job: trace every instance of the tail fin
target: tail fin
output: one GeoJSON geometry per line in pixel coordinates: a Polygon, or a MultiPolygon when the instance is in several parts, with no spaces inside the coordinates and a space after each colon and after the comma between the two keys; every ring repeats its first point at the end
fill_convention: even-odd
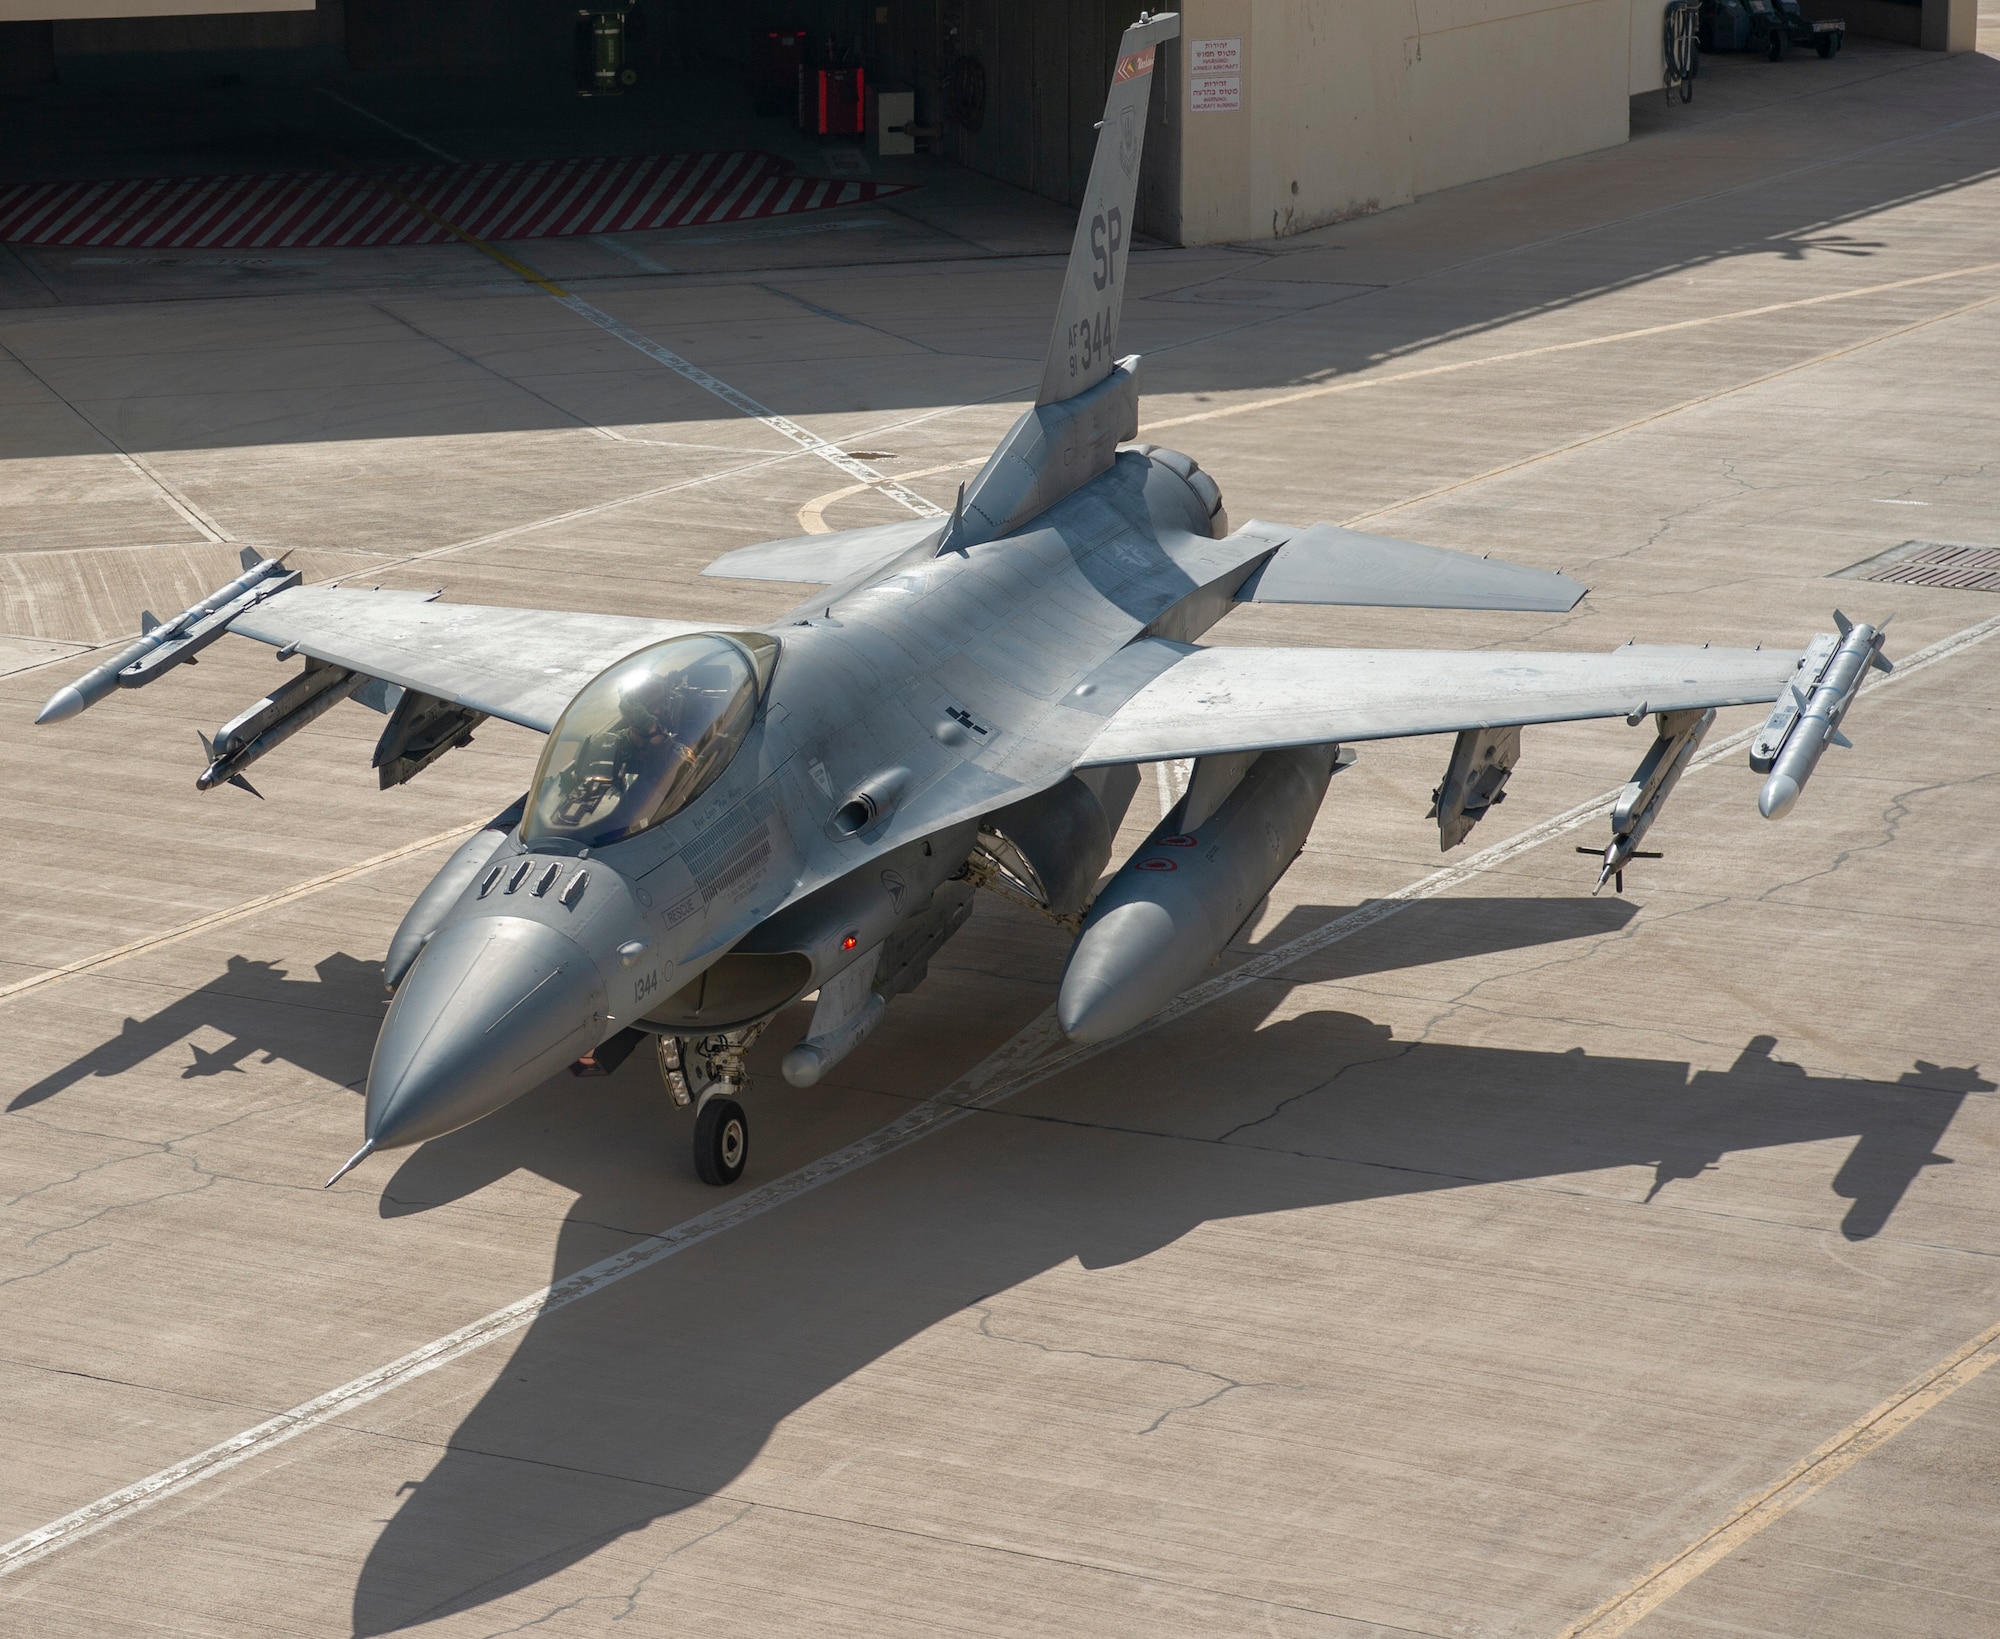
{"type": "Polygon", "coordinates": [[[1180,35],[1180,16],[1171,13],[1149,18],[1144,14],[1123,35],[1080,213],[1061,300],[1036,404],[1045,405],[1071,398],[1105,379],[1113,371],[1125,273],[1156,46],[1180,35]]]}

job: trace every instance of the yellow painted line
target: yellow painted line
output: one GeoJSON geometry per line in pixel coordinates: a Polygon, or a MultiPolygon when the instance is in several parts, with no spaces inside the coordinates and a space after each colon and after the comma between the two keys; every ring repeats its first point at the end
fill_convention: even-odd
{"type": "Polygon", "coordinates": [[[1776,1522],[1963,1387],[2000,1362],[2000,1322],[1966,1342],[1810,1454],[1772,1485],[1740,1503],[1725,1520],[1685,1549],[1660,1564],[1581,1621],[1563,1629],[1557,1639],[1616,1639],[1712,1566],[1776,1522]]]}
{"type": "Polygon", "coordinates": [[[1346,378],[1270,397],[1149,422],[1140,429],[1142,437],[1169,428],[1245,414],[1324,397],[1652,337],[1781,312],[1827,304],[2000,271],[2000,263],[1984,263],[1911,278],[1585,338],[1376,376],[1346,378]]]}
{"type": "MultiPolygon", "coordinates": [[[[825,521],[825,513],[828,507],[839,501],[865,492],[877,490],[879,486],[869,482],[861,482],[832,490],[805,503],[799,510],[797,515],[803,534],[825,534],[833,532],[833,527],[825,521]]],[[[965,468],[976,468],[984,464],[985,457],[977,457],[903,474],[899,483],[965,468]]]]}
{"type": "Polygon", "coordinates": [[[67,964],[0,987],[0,1003],[52,984],[129,959],[308,896],[400,860],[470,835],[485,822],[475,822],[447,830],[322,874],[273,893],[259,896],[67,964]]]}
{"type": "Polygon", "coordinates": [[[375,172],[364,172],[371,181],[427,220],[559,300],[570,299],[567,291],[535,270],[425,206],[388,180],[375,172]]]}

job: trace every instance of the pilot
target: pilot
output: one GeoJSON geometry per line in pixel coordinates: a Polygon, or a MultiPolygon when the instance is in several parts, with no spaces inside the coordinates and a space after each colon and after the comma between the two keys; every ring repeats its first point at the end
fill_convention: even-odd
{"type": "Polygon", "coordinates": [[[717,645],[719,651],[664,670],[641,661],[624,677],[615,673],[601,681],[617,692],[611,721],[578,741],[566,767],[555,776],[559,795],[549,822],[563,829],[626,834],[679,807],[676,796],[692,793],[720,749],[717,742],[733,703],[745,689],[747,670],[734,652],[717,645]]]}

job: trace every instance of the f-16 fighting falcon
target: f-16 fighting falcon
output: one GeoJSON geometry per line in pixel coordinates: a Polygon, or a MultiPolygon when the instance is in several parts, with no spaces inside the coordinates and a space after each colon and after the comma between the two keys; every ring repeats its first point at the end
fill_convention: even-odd
{"type": "Polygon", "coordinates": [[[1218,487],[1186,454],[1137,443],[1139,358],[1115,354],[1155,50],[1179,33],[1177,16],[1140,17],[1121,43],[1038,393],[942,522],[920,518],[730,551],[706,574],[826,587],[784,619],[758,629],[446,603],[429,594],[306,585],[280,562],[247,553],[243,575],[55,695],[38,720],[59,722],[119,689],[147,685],[227,632],[275,646],[303,669],[209,737],[199,786],[244,785],[250,765],[345,698],[387,713],[374,761],[384,788],[411,779],[494,716],[548,735],[528,792],[458,850],[406,913],[384,963],[393,996],[368,1072],[364,1142],[342,1173],[376,1150],[421,1143],[491,1113],[567,1066],[606,1071],[651,1039],[673,1101],[694,1107],[695,1169],[714,1185],[738,1179],[746,1162],[745,1052],[781,1011],[816,992],[808,1033],[782,1059],[785,1080],[809,1087],[878,1026],[890,999],[918,985],[983,888],[1032,905],[1076,932],[1056,1010],[1068,1037],[1100,1042],[1136,1026],[1199,978],[1295,859],[1355,741],[1457,732],[1434,808],[1443,847],[1455,847],[1501,796],[1527,724],[1654,715],[1659,732],[1616,806],[1598,885],[1623,874],[1720,706],[1779,701],[1751,752],[1768,818],[1790,809],[1871,666],[1888,670],[1878,629],[1845,621],[1801,650],[1626,646],[1609,653],[1203,647],[1197,640],[1235,605],[1248,602],[1518,611],[1567,611],[1585,590],[1562,575],[1330,526],[1228,525],[1218,487]],[[1100,889],[1142,763],[1194,758],[1186,794],[1100,889]]]}

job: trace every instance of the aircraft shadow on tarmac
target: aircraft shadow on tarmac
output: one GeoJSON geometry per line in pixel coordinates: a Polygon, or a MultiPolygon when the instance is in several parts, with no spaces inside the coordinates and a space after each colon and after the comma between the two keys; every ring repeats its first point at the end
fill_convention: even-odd
{"type": "MultiPolygon", "coordinates": [[[[1830,1189],[1851,1203],[1841,1229],[1852,1240],[1875,1236],[1925,1166],[1967,1094],[1993,1089],[1975,1070],[1919,1063],[1894,1084],[1814,1077],[1775,1058],[1773,1037],[1752,1038],[1728,1070],[1692,1072],[1680,1061],[1393,1042],[1389,1028],[1344,1012],[1309,1013],[1255,1029],[1273,993],[1257,985],[1220,1004],[1243,1044],[1203,1101],[1160,1111],[1145,1075],[1105,1075],[1102,1062],[1060,1084],[1060,1115],[995,1116],[904,1152],[539,1321],[377,1538],[355,1590],[354,1632],[383,1635],[524,1590],[606,1545],[729,1487],[785,1418],[932,1326],[1073,1259],[1094,1270],[1145,1257],[1211,1220],[1638,1164],[1654,1169],[1653,1195],[1741,1150],[1852,1138],[1830,1189]],[[1303,1064],[1310,1080],[1284,1090],[1303,1064]]],[[[383,1191],[384,1216],[432,1210],[525,1166],[578,1195],[559,1237],[555,1275],[586,1265],[617,1244],[606,1230],[654,1231],[715,1201],[681,1176],[685,1117],[669,1114],[648,1066],[635,1062],[604,1083],[555,1082],[483,1122],[412,1152],[383,1191]]],[[[1356,940],[1313,959],[1347,977],[1468,953],[1616,934],[1633,913],[1620,901],[1435,900],[1400,914],[1397,938],[1356,940]]],[[[815,1093],[752,1090],[765,1134],[801,1119],[815,1093]]],[[[1127,1050],[1185,1054],[1186,1044],[1160,1039],[1127,1050]]]]}
{"type": "Polygon", "coordinates": [[[311,978],[295,977],[280,964],[232,955],[224,973],[143,1020],[127,1017],[119,1033],[14,1096],[5,1108],[11,1112],[37,1105],[90,1078],[118,1076],[185,1041],[191,1055],[182,1080],[242,1071],[247,1060],[287,1061],[324,1080],[359,1087],[366,1072],[374,1033],[386,1004],[380,963],[337,952],[319,961],[311,978]],[[209,1050],[188,1039],[206,1028],[231,1038],[225,1045],[209,1050]]]}

